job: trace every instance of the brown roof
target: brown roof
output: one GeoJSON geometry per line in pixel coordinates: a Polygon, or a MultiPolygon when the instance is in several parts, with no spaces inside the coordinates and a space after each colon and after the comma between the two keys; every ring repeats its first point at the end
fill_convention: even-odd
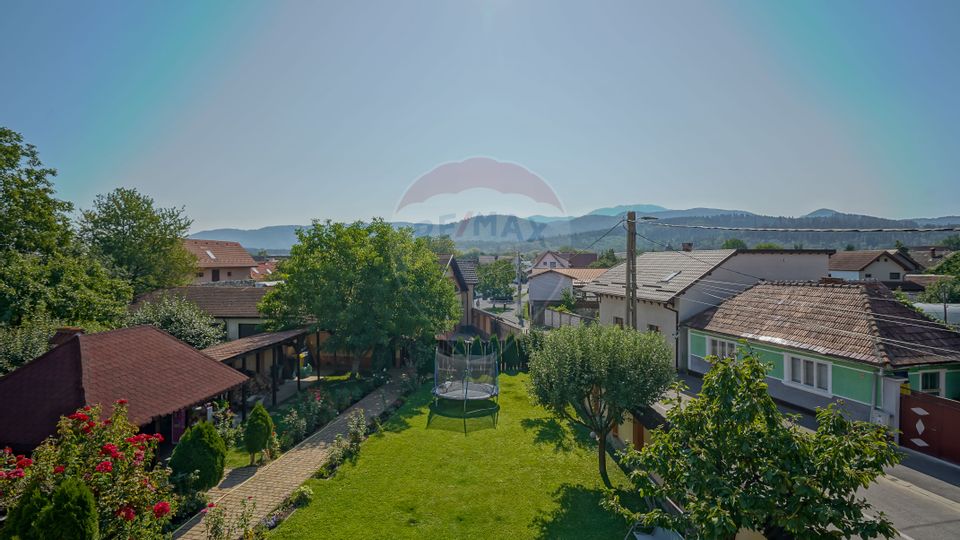
{"type": "MultiPolygon", "coordinates": [[[[725,250],[698,250],[689,252],[673,251],[646,252],[636,257],[637,291],[637,299],[664,302],[669,301],[692,285],[736,253],[732,248],[725,250]]],[[[626,291],[626,263],[620,263],[607,271],[583,287],[583,291],[623,297],[626,291]]]]}
{"type": "Polygon", "coordinates": [[[459,268],[465,282],[469,285],[473,284],[474,285],[478,283],[477,262],[471,259],[465,259],[457,258],[453,260],[459,268]]]}
{"type": "Polygon", "coordinates": [[[817,353],[885,367],[905,367],[913,365],[960,362],[960,333],[952,331],[897,301],[887,287],[878,282],[830,283],[808,282],[763,282],[688,320],[685,326],[758,342],[817,353]]]}
{"type": "Polygon", "coordinates": [[[895,251],[883,250],[862,250],[858,251],[843,251],[837,252],[830,257],[829,262],[829,270],[844,271],[861,271],[883,255],[887,257],[907,271],[914,271],[918,269],[916,263],[910,259],[899,254],[895,251]]]}
{"type": "Polygon", "coordinates": [[[257,263],[257,266],[251,269],[250,275],[252,279],[259,281],[269,281],[277,279],[277,276],[273,275],[277,272],[277,261],[265,261],[257,263]]]}
{"type": "Polygon", "coordinates": [[[938,281],[946,279],[953,279],[954,276],[937,274],[906,274],[903,278],[905,282],[910,282],[915,283],[924,288],[938,281]]]}
{"type": "Polygon", "coordinates": [[[199,268],[230,268],[241,267],[252,268],[257,266],[251,255],[238,242],[211,240],[185,239],[183,242],[186,249],[197,257],[199,268]]]}
{"type": "Polygon", "coordinates": [[[909,248],[909,256],[925,269],[933,267],[939,264],[953,252],[944,246],[920,246],[909,248]]]}
{"type": "Polygon", "coordinates": [[[259,318],[263,316],[258,309],[258,305],[269,289],[268,287],[244,287],[201,285],[193,285],[160,290],[145,294],[138,298],[132,309],[135,309],[144,303],[155,300],[165,295],[175,295],[194,303],[204,312],[215,318],[259,318]]]}
{"type": "Polygon", "coordinates": [[[284,342],[292,338],[307,334],[308,330],[303,328],[278,332],[263,333],[215,345],[201,351],[206,355],[218,361],[222,361],[270,347],[284,342]]]}
{"type": "Polygon", "coordinates": [[[590,282],[607,272],[606,268],[593,269],[589,268],[564,268],[542,269],[533,269],[530,277],[531,279],[539,275],[552,272],[560,274],[569,277],[574,280],[575,284],[590,282]]]}
{"type": "Polygon", "coordinates": [[[107,406],[122,398],[128,400],[128,417],[134,425],[145,425],[155,419],[207,400],[243,383],[247,377],[158,329],[150,326],[138,326],[89,335],[80,334],[0,379],[0,446],[7,445],[23,450],[32,449],[54,432],[59,418],[87,405],[101,404],[107,406]]]}

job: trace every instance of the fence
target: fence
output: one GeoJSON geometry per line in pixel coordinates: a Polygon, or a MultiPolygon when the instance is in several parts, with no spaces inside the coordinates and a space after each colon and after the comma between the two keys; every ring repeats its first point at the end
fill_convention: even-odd
{"type": "Polygon", "coordinates": [[[495,336],[504,340],[507,336],[512,335],[519,338],[528,330],[517,323],[495,314],[478,308],[473,311],[474,325],[486,336],[495,336]]]}
{"type": "Polygon", "coordinates": [[[960,402],[914,391],[905,391],[900,400],[900,427],[901,431],[900,442],[905,447],[960,464],[960,432],[957,428],[960,424],[960,402]]]}
{"type": "Polygon", "coordinates": [[[553,328],[558,328],[562,326],[578,326],[593,323],[595,319],[573,313],[561,312],[548,308],[544,310],[544,325],[553,328]]]}
{"type": "Polygon", "coordinates": [[[484,354],[493,351],[497,356],[498,371],[505,372],[526,371],[528,367],[528,356],[521,343],[524,338],[520,336],[500,340],[494,336],[488,341],[483,340],[482,345],[476,340],[462,341],[464,340],[450,341],[446,340],[438,342],[440,352],[447,355],[464,354],[469,351],[475,354],[484,354]]]}

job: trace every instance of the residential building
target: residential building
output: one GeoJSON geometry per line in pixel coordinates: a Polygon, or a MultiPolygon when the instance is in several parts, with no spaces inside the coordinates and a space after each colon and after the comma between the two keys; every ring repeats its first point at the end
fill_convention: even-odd
{"type": "Polygon", "coordinates": [[[829,270],[829,276],[850,281],[857,281],[871,279],[890,283],[894,289],[903,281],[906,274],[921,272],[923,268],[908,255],[894,250],[862,250],[858,251],[839,251],[830,257],[829,270]]]}
{"type": "Polygon", "coordinates": [[[579,253],[567,252],[545,251],[538,256],[534,261],[530,272],[540,269],[573,268],[587,268],[592,263],[596,261],[598,257],[596,253],[579,253]]]}
{"type": "Polygon", "coordinates": [[[102,405],[108,414],[114,401],[128,399],[128,419],[148,432],[159,432],[174,444],[186,428],[192,407],[221,398],[242,385],[247,377],[158,329],[148,326],[139,326],[86,335],[79,329],[66,329],[55,336],[53,349],[0,379],[0,447],[8,445],[20,451],[30,451],[55,432],[59,418],[87,405],[102,405]]]}
{"type": "Polygon", "coordinates": [[[935,267],[954,252],[943,246],[913,246],[908,248],[908,255],[921,266],[923,270],[935,267]]]}
{"type": "Polygon", "coordinates": [[[544,310],[548,307],[560,304],[564,290],[580,290],[588,283],[599,277],[607,271],[607,269],[574,268],[565,268],[551,269],[533,269],[528,281],[528,298],[530,305],[530,316],[534,324],[544,325],[544,310]]]}
{"type": "Polygon", "coordinates": [[[139,297],[131,308],[135,310],[141,305],[167,295],[177,296],[198,305],[199,309],[224,324],[227,340],[239,339],[259,333],[265,320],[258,305],[270,288],[262,286],[233,286],[192,285],[150,292],[139,297]]]}
{"type": "MultiPolygon", "coordinates": [[[[727,250],[702,250],[646,252],[636,257],[637,293],[637,330],[663,332],[674,353],[678,369],[685,369],[687,360],[686,347],[687,340],[680,323],[713,306],[761,280],[816,280],[827,275],[829,258],[833,250],[780,249],[760,250],[727,250]]],[[[625,320],[626,264],[621,263],[583,286],[582,290],[598,295],[600,324],[623,324],[625,320]]]]}
{"type": "Polygon", "coordinates": [[[275,281],[276,279],[275,273],[277,269],[277,260],[269,260],[267,261],[262,261],[256,262],[256,266],[250,269],[250,278],[256,281],[275,281]]]}
{"type": "Polygon", "coordinates": [[[211,282],[245,280],[250,279],[252,269],[258,266],[248,251],[237,242],[210,240],[184,239],[184,246],[189,252],[196,256],[198,269],[193,279],[193,284],[198,284],[211,282]]]}
{"type": "Polygon", "coordinates": [[[473,310],[474,306],[474,293],[475,287],[478,282],[477,269],[477,262],[471,259],[459,259],[449,254],[442,254],[437,256],[439,265],[444,275],[453,282],[456,291],[459,297],[461,306],[461,318],[455,331],[473,328],[474,324],[473,310]]]}
{"type": "Polygon", "coordinates": [[[758,284],[683,323],[687,330],[689,370],[704,374],[709,368],[708,356],[730,356],[736,354],[741,339],[769,366],[768,388],[774,398],[807,410],[842,401],[842,407],[855,419],[879,422],[894,428],[899,426],[901,387],[950,399],[960,399],[960,334],[920,314],[896,300],[889,288],[875,281],[840,283],[832,282],[766,282],[758,284]]]}

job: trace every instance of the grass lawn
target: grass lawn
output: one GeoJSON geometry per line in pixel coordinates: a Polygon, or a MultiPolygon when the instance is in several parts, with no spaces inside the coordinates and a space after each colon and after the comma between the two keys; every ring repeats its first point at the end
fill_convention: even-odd
{"type": "MultiPolygon", "coordinates": [[[[501,375],[500,412],[495,424],[492,416],[469,418],[465,434],[463,419],[430,415],[430,387],[421,388],[384,426],[385,434],[371,436],[363,445],[357,462],[343,465],[332,479],[308,481],[315,495],[311,505],[297,511],[270,535],[275,539],[330,538],[542,538],[624,538],[629,524],[601,508],[602,486],[597,467],[596,446],[582,430],[572,430],[532,404],[526,392],[527,374],[501,375]]],[[[612,459],[607,463],[612,482],[621,489],[629,483],[612,459]]],[[[634,506],[638,500],[628,494],[623,501],[634,506]]]]}

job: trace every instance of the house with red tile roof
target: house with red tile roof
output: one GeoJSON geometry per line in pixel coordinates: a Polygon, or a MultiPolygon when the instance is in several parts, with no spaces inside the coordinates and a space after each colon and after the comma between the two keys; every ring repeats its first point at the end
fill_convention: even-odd
{"type": "Polygon", "coordinates": [[[907,254],[893,250],[860,250],[858,251],[839,251],[832,255],[829,261],[829,276],[850,281],[867,280],[871,279],[891,283],[898,283],[904,281],[904,276],[909,273],[919,273],[924,268],[907,254]]]}
{"type": "Polygon", "coordinates": [[[223,323],[227,339],[233,340],[253,335],[262,331],[262,324],[266,321],[259,309],[259,303],[271,288],[263,286],[237,286],[231,285],[215,286],[209,285],[191,285],[154,291],[140,296],[130,308],[135,311],[144,303],[156,301],[165,296],[176,296],[195,304],[203,312],[223,323]]]}
{"type": "Polygon", "coordinates": [[[598,257],[596,253],[581,253],[567,252],[545,251],[538,256],[533,262],[531,271],[539,269],[574,268],[587,268],[592,263],[596,261],[598,257]]]}
{"type": "Polygon", "coordinates": [[[534,268],[528,280],[528,297],[530,305],[530,316],[533,323],[540,325],[544,324],[544,314],[546,308],[560,304],[564,290],[581,290],[585,284],[592,282],[606,272],[606,268],[595,269],[589,268],[560,268],[552,269],[534,268]]]}
{"type": "Polygon", "coordinates": [[[269,260],[267,261],[263,261],[257,262],[257,265],[251,269],[250,278],[256,281],[274,281],[278,278],[275,275],[277,268],[277,260],[269,260]]]}
{"type": "Polygon", "coordinates": [[[214,240],[186,239],[183,242],[184,247],[197,258],[197,271],[193,279],[194,284],[224,281],[251,280],[252,269],[258,266],[248,251],[237,242],[214,240]]]}
{"type": "Polygon", "coordinates": [[[0,379],[0,447],[9,446],[20,451],[30,451],[55,432],[59,418],[87,405],[99,404],[108,409],[118,399],[127,399],[130,422],[149,432],[158,432],[174,444],[186,428],[193,408],[219,399],[239,389],[247,379],[245,375],[191,347],[168,334],[151,326],[139,326],[86,335],[79,329],[59,333],[53,349],[0,379]]]}

